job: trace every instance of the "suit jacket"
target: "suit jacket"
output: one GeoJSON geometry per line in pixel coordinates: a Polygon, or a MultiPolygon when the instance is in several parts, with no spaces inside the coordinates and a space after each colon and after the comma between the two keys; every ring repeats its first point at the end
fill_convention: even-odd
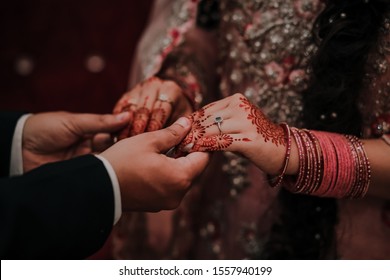
{"type": "Polygon", "coordinates": [[[15,126],[20,114],[10,113],[0,113],[0,170],[1,174],[0,183],[0,259],[82,259],[96,252],[104,243],[112,228],[114,216],[114,197],[110,178],[102,162],[92,155],[88,155],[65,161],[44,165],[21,176],[11,177],[4,177],[9,171],[10,148],[15,126]]]}

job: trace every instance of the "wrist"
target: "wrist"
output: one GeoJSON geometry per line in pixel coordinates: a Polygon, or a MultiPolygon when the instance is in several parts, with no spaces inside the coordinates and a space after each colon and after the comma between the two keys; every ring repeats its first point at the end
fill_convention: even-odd
{"type": "Polygon", "coordinates": [[[195,76],[190,73],[186,73],[185,76],[182,72],[181,76],[176,75],[173,70],[171,71],[167,70],[167,71],[163,73],[159,73],[155,76],[163,80],[167,80],[175,82],[178,87],[180,88],[182,93],[189,103],[194,111],[200,108],[200,105],[202,102],[203,97],[202,96],[200,86],[195,77],[195,76]]]}
{"type": "Polygon", "coordinates": [[[298,174],[299,166],[299,156],[298,149],[296,141],[294,137],[291,137],[291,146],[290,157],[288,165],[286,170],[286,174],[289,175],[296,175],[298,174]]]}
{"type": "Polygon", "coordinates": [[[291,128],[292,134],[296,141],[298,152],[299,169],[298,174],[291,179],[285,187],[290,191],[296,193],[300,193],[324,197],[345,198],[361,198],[366,194],[371,180],[371,167],[363,147],[363,143],[355,136],[338,134],[334,133],[291,128]]]}
{"type": "Polygon", "coordinates": [[[184,47],[182,47],[177,50],[168,54],[165,58],[160,70],[154,75],[162,79],[175,81],[181,88],[183,93],[191,104],[194,110],[199,109],[202,99],[202,93],[206,92],[205,79],[204,75],[205,71],[193,53],[184,47]]]}
{"type": "Polygon", "coordinates": [[[279,169],[275,178],[271,179],[270,184],[273,187],[278,187],[282,184],[284,177],[286,174],[289,164],[291,154],[292,138],[291,131],[289,127],[286,123],[282,123],[278,126],[283,130],[285,140],[281,146],[285,146],[284,153],[279,156],[283,158],[279,166],[281,166],[279,169]]]}

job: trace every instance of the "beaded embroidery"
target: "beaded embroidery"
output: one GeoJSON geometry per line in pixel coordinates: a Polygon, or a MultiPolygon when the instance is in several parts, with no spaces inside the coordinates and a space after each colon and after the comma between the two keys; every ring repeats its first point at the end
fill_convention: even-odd
{"type": "MultiPolygon", "coordinates": [[[[300,93],[307,87],[308,61],[317,48],[311,43],[311,32],[313,23],[323,6],[321,0],[219,0],[220,16],[219,31],[220,66],[217,70],[221,78],[220,89],[222,95],[227,96],[236,92],[242,92],[253,103],[259,106],[266,115],[276,122],[285,122],[293,126],[302,127],[299,118],[303,107],[300,93]]],[[[360,108],[364,117],[364,126],[369,128],[374,118],[385,112],[390,112],[390,83],[388,77],[390,42],[388,38],[390,31],[390,20],[386,19],[382,32],[383,36],[378,48],[370,55],[367,72],[367,89],[360,102],[360,108]]],[[[181,35],[193,25],[193,4],[198,1],[184,0],[177,0],[174,5],[171,16],[167,20],[167,25],[160,32],[157,39],[153,40],[153,46],[140,55],[144,78],[152,75],[166,50],[172,46],[177,45],[179,41],[174,41],[167,30],[180,30],[181,35]]],[[[201,224],[199,234],[202,239],[209,243],[211,254],[218,258],[225,258],[219,233],[224,230],[224,201],[218,200],[209,214],[211,219],[201,224]]],[[[249,184],[247,169],[248,161],[232,153],[225,153],[226,160],[222,167],[223,172],[229,176],[230,185],[229,194],[231,198],[238,198],[249,184]]],[[[248,257],[256,256],[262,249],[264,239],[259,238],[255,223],[239,223],[241,232],[237,238],[240,242],[242,249],[248,257]]],[[[364,136],[369,137],[371,132],[364,130],[364,136]]],[[[330,116],[337,117],[335,113],[330,112],[330,116]]]]}

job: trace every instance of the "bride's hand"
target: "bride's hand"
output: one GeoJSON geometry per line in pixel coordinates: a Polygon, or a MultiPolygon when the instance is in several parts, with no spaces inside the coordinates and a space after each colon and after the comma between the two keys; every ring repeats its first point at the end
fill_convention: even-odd
{"type": "Polygon", "coordinates": [[[183,93],[181,88],[173,81],[166,80],[162,80],[156,77],[152,77],[135,86],[132,90],[124,94],[115,106],[113,112],[117,114],[125,111],[129,111],[131,116],[128,126],[118,134],[118,140],[149,131],[154,131],[163,128],[182,116],[188,115],[193,112],[190,103],[183,93]]]}
{"type": "Polygon", "coordinates": [[[246,157],[266,173],[271,174],[278,174],[283,163],[286,151],[287,140],[286,139],[285,130],[280,126],[270,121],[255,105],[251,104],[245,96],[241,94],[234,95],[213,103],[207,105],[191,115],[193,122],[192,128],[190,132],[180,145],[179,150],[183,152],[206,151],[211,151],[224,150],[239,153],[246,157]]]}

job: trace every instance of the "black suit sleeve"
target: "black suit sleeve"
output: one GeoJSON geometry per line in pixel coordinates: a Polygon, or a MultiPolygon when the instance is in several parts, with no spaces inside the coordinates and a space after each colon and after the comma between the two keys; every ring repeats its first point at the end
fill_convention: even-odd
{"type": "Polygon", "coordinates": [[[9,176],[10,161],[11,147],[13,136],[16,124],[18,120],[24,113],[8,112],[0,112],[0,177],[9,176]]]}
{"type": "Polygon", "coordinates": [[[18,177],[0,179],[0,192],[1,208],[0,251],[1,259],[82,259],[97,251],[104,243],[112,228],[114,216],[114,197],[110,178],[102,162],[91,154],[66,161],[47,164],[18,177]]]}

